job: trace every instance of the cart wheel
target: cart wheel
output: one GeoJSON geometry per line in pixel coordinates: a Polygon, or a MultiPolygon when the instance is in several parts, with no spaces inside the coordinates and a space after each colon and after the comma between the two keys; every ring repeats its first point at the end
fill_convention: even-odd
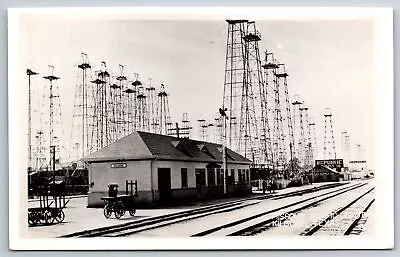
{"type": "Polygon", "coordinates": [[[34,213],[28,213],[28,223],[31,227],[32,226],[35,224],[34,218],[35,218],[33,214],[34,213]]]}
{"type": "Polygon", "coordinates": [[[34,226],[35,225],[37,224],[40,223],[40,213],[36,212],[32,212],[31,215],[31,220],[34,226]]]}
{"type": "Polygon", "coordinates": [[[50,212],[46,211],[43,214],[43,216],[41,220],[41,223],[44,224],[48,224],[52,223],[52,219],[53,219],[50,212]]]}
{"type": "Polygon", "coordinates": [[[64,214],[63,210],[59,210],[56,216],[55,215],[55,219],[57,222],[58,223],[64,222],[63,221],[65,218],[65,212],[64,214]]]}
{"type": "Polygon", "coordinates": [[[112,213],[112,211],[107,205],[105,206],[103,211],[104,215],[107,219],[111,217],[112,213]]]}
{"type": "Polygon", "coordinates": [[[47,219],[47,214],[44,210],[44,212],[37,213],[37,220],[39,224],[45,224],[47,219]]]}
{"type": "Polygon", "coordinates": [[[122,211],[120,210],[122,209],[116,209],[115,208],[114,213],[116,219],[120,219],[123,215],[122,211]]]}
{"type": "Polygon", "coordinates": [[[129,210],[129,212],[130,216],[134,216],[136,212],[136,209],[133,209],[129,210]]]}
{"type": "Polygon", "coordinates": [[[121,217],[125,215],[126,211],[125,209],[120,209],[120,213],[121,217]]]}
{"type": "Polygon", "coordinates": [[[47,224],[53,224],[55,223],[57,214],[51,211],[46,213],[48,214],[48,219],[47,224]]]}

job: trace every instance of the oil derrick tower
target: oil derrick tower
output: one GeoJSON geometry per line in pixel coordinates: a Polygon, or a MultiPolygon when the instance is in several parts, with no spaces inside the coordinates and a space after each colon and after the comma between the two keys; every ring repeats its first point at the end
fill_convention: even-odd
{"type": "Polygon", "coordinates": [[[348,167],[350,162],[352,155],[351,157],[351,152],[350,137],[348,133],[346,133],[344,146],[345,148],[346,155],[347,159],[347,165],[348,167]]]}
{"type": "Polygon", "coordinates": [[[135,80],[132,82],[133,98],[133,108],[132,112],[133,116],[133,122],[131,126],[132,130],[133,131],[137,131],[135,130],[139,129],[139,116],[138,103],[139,87],[143,86],[142,85],[142,83],[139,79],[139,75],[138,73],[134,73],[135,80]]]}
{"type": "Polygon", "coordinates": [[[49,167],[53,172],[53,177],[57,168],[56,165],[61,164],[60,155],[60,141],[62,132],[61,121],[62,121],[61,116],[61,108],[59,98],[58,87],[56,81],[61,78],[54,75],[54,66],[49,65],[49,75],[42,77],[49,81],[49,151],[50,149],[49,156],[50,156],[49,161],[49,167]]]}
{"type": "MultiPolygon", "coordinates": [[[[48,149],[48,142],[47,140],[49,136],[45,131],[49,131],[44,129],[49,127],[48,118],[49,110],[49,106],[48,102],[49,96],[48,91],[46,87],[36,87],[31,85],[30,89],[31,91],[31,120],[34,120],[36,122],[31,123],[32,139],[31,137],[32,149],[32,160],[33,170],[40,172],[48,167],[48,149]]],[[[31,83],[36,81],[31,79],[31,83]]]]}
{"type": "Polygon", "coordinates": [[[40,171],[47,166],[46,161],[46,149],[44,141],[44,133],[42,129],[39,129],[36,133],[35,137],[36,145],[34,170],[39,171],[40,171]]]}
{"type": "Polygon", "coordinates": [[[181,129],[179,133],[182,137],[186,138],[190,138],[191,136],[191,130],[192,128],[190,124],[189,118],[187,113],[183,113],[181,124],[181,129]]]}
{"type": "Polygon", "coordinates": [[[308,112],[309,108],[308,107],[303,105],[300,109],[302,120],[302,125],[304,132],[303,131],[304,137],[302,147],[303,147],[303,151],[302,151],[304,155],[303,167],[305,170],[311,168],[313,164],[314,154],[313,156],[312,138],[311,129],[310,125],[308,112]]]}
{"type": "Polygon", "coordinates": [[[125,122],[125,133],[130,135],[133,131],[134,114],[135,102],[135,95],[136,91],[132,88],[132,83],[129,88],[127,85],[123,91],[125,97],[124,98],[125,122]]]}
{"type": "Polygon", "coordinates": [[[349,166],[349,162],[351,157],[350,154],[350,137],[347,131],[343,131],[341,132],[342,138],[342,152],[344,161],[344,165],[347,167],[349,166]]]}
{"type": "Polygon", "coordinates": [[[228,113],[227,136],[227,146],[259,164],[267,164],[269,157],[268,155],[267,138],[265,95],[265,91],[263,79],[261,71],[261,64],[259,52],[258,43],[261,39],[260,35],[257,31],[254,23],[247,20],[227,20],[228,26],[228,31],[224,88],[223,109],[227,109],[228,113]]]}
{"type": "Polygon", "coordinates": [[[220,114],[218,112],[214,120],[215,122],[214,126],[215,132],[215,137],[214,142],[218,144],[222,144],[223,136],[223,120],[220,114]]]}
{"type": "Polygon", "coordinates": [[[244,150],[248,157],[258,164],[271,164],[271,149],[268,123],[266,101],[267,103],[264,81],[261,66],[261,61],[258,43],[261,39],[261,35],[257,30],[254,21],[247,23],[247,31],[243,38],[245,42],[244,48],[245,50],[245,56],[244,60],[246,73],[245,74],[244,87],[243,89],[241,115],[240,123],[241,133],[244,137],[244,145],[239,143],[239,146],[243,146],[244,150]]]}
{"type": "Polygon", "coordinates": [[[92,127],[91,138],[91,145],[89,151],[92,152],[100,149],[113,142],[112,135],[109,126],[109,121],[108,119],[109,115],[108,106],[109,106],[107,97],[108,93],[108,87],[110,83],[110,74],[107,70],[105,61],[101,65],[101,70],[97,71],[97,78],[91,81],[94,87],[93,89],[94,93],[93,100],[93,115],[91,127],[92,127]]]}
{"type": "Polygon", "coordinates": [[[168,93],[166,92],[164,84],[161,84],[160,90],[157,96],[158,97],[157,112],[157,123],[158,127],[157,132],[160,134],[164,135],[168,135],[170,130],[172,126],[170,115],[168,100],[168,93]]]}
{"type": "Polygon", "coordinates": [[[300,96],[296,94],[294,97],[294,101],[292,102],[293,108],[293,131],[294,137],[293,152],[293,156],[299,160],[301,159],[301,144],[300,140],[301,136],[300,121],[300,106],[302,103],[300,100],[300,96]]]}
{"type": "Polygon", "coordinates": [[[33,155],[32,136],[32,96],[31,91],[32,93],[31,84],[31,76],[37,75],[38,73],[28,68],[26,72],[28,76],[28,173],[30,173],[33,169],[33,155]]]}
{"type": "Polygon", "coordinates": [[[294,130],[291,109],[291,105],[289,97],[289,92],[287,82],[288,73],[287,73],[285,64],[279,63],[275,74],[277,81],[279,89],[283,90],[283,94],[282,94],[284,98],[281,102],[283,105],[280,110],[284,110],[285,123],[284,127],[286,127],[285,132],[287,140],[285,140],[285,146],[287,150],[287,154],[289,161],[290,167],[286,167],[293,175],[294,171],[293,161],[295,150],[295,143],[294,130]]]}
{"type": "Polygon", "coordinates": [[[119,92],[121,89],[119,84],[111,82],[111,76],[110,79],[110,94],[109,99],[110,97],[109,105],[110,113],[109,111],[110,123],[110,132],[111,142],[116,142],[119,138],[118,131],[119,133],[119,124],[118,119],[120,111],[120,109],[118,109],[119,103],[119,92]]]}
{"type": "Polygon", "coordinates": [[[116,110],[115,108],[116,120],[116,138],[118,139],[126,135],[127,131],[126,126],[126,112],[123,99],[126,97],[123,93],[125,89],[125,83],[127,79],[124,75],[124,66],[120,64],[119,65],[119,74],[120,75],[115,78],[118,82],[117,81],[117,85],[115,88],[117,92],[117,95],[114,103],[116,110]]]}
{"type": "Polygon", "coordinates": [[[70,157],[70,161],[76,161],[90,153],[91,145],[91,139],[93,111],[93,105],[92,100],[94,91],[90,85],[91,77],[91,66],[89,62],[87,54],[81,52],[81,62],[78,66],[77,75],[77,82],[75,90],[75,95],[73,115],[70,146],[70,154],[74,154],[70,157]]]}
{"type": "Polygon", "coordinates": [[[138,90],[137,99],[137,107],[136,105],[137,111],[137,119],[138,117],[137,124],[137,129],[140,131],[148,131],[148,119],[147,100],[147,95],[146,97],[144,86],[140,85],[137,90],[138,90]]]}
{"type": "Polygon", "coordinates": [[[307,148],[305,129],[305,112],[304,103],[299,105],[299,131],[298,150],[298,158],[301,165],[304,166],[306,165],[305,159],[307,148]]]}
{"type": "Polygon", "coordinates": [[[245,56],[244,51],[244,45],[245,43],[243,38],[246,33],[248,20],[227,20],[228,24],[227,47],[225,69],[224,94],[223,99],[223,109],[227,108],[228,113],[227,132],[226,130],[227,138],[227,147],[235,151],[239,152],[239,142],[240,138],[238,124],[237,120],[239,120],[241,112],[241,97],[244,86],[245,72],[245,64],[244,60],[245,56]]]}
{"type": "Polygon", "coordinates": [[[306,125],[307,143],[306,153],[305,160],[306,168],[307,166],[309,170],[310,169],[313,167],[313,163],[315,158],[314,153],[313,143],[312,134],[311,128],[309,124],[310,124],[308,110],[308,108],[307,107],[305,114],[306,125]]]}
{"type": "Polygon", "coordinates": [[[265,124],[267,125],[268,133],[267,131],[268,138],[271,138],[271,153],[273,162],[273,166],[275,170],[283,171],[287,162],[285,141],[285,137],[284,133],[282,112],[281,97],[281,86],[278,82],[278,76],[282,73],[278,73],[279,66],[276,60],[273,55],[273,53],[268,53],[266,50],[265,55],[265,63],[261,66],[264,68],[264,72],[266,81],[265,86],[266,84],[265,91],[267,99],[266,103],[268,112],[266,113],[268,120],[272,120],[272,130],[270,133],[269,127],[269,123],[265,124]]]}
{"type": "Polygon", "coordinates": [[[316,124],[314,118],[310,118],[309,124],[309,128],[311,135],[311,144],[313,156],[313,158],[315,158],[317,157],[317,153],[318,149],[317,146],[316,129],[316,124]]]}
{"type": "Polygon", "coordinates": [[[153,79],[149,78],[149,86],[147,87],[146,88],[148,99],[148,109],[149,115],[148,119],[149,125],[148,123],[149,131],[149,132],[154,133],[156,133],[157,128],[156,113],[157,108],[156,107],[157,102],[156,99],[156,90],[154,86],[152,84],[152,80],[153,79]]]}
{"type": "Polygon", "coordinates": [[[197,120],[198,124],[198,128],[199,140],[203,141],[207,141],[208,139],[208,129],[209,125],[204,118],[201,118],[197,120]]]}
{"type": "Polygon", "coordinates": [[[364,158],[363,149],[361,145],[362,144],[356,144],[357,154],[357,161],[364,161],[364,158]]]}
{"type": "Polygon", "coordinates": [[[325,121],[324,144],[324,160],[329,159],[331,158],[336,159],[336,152],[334,134],[333,130],[332,115],[330,108],[326,108],[325,111],[324,115],[325,121]]]}
{"type": "Polygon", "coordinates": [[[345,143],[345,138],[347,134],[347,132],[346,131],[342,131],[341,134],[341,146],[342,156],[344,160],[345,163],[346,158],[345,143]]]}

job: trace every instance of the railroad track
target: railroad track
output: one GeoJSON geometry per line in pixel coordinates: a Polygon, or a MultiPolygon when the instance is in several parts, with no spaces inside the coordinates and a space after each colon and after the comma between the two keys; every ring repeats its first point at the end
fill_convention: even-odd
{"type": "Polygon", "coordinates": [[[278,221],[282,220],[283,215],[288,216],[314,206],[322,202],[347,192],[367,185],[369,183],[358,183],[358,184],[349,186],[342,188],[316,196],[311,197],[267,211],[263,212],[244,218],[213,228],[192,235],[192,237],[209,236],[251,236],[262,232],[270,228],[278,221]]]}
{"type": "Polygon", "coordinates": [[[329,214],[328,216],[321,220],[301,234],[306,236],[317,235],[349,235],[363,217],[365,213],[370,207],[374,201],[374,188],[369,189],[369,190],[348,203],[329,214]]]}
{"type": "Polygon", "coordinates": [[[360,235],[364,230],[365,223],[366,223],[368,219],[369,218],[362,214],[364,214],[368,211],[372,204],[374,203],[375,199],[374,199],[370,201],[370,202],[365,208],[362,213],[357,219],[355,219],[349,227],[344,234],[345,235],[360,235]]]}
{"type": "Polygon", "coordinates": [[[235,200],[232,201],[194,209],[171,214],[156,216],[126,223],[117,225],[82,231],[62,236],[60,236],[65,238],[74,237],[96,237],[100,236],[115,237],[125,236],[148,230],[157,228],[185,221],[219,213],[232,211],[235,210],[259,203],[260,202],[251,202],[252,200],[279,199],[301,195],[335,187],[348,185],[341,183],[335,183],[296,191],[277,195],[266,195],[251,197],[245,199],[235,200]]]}

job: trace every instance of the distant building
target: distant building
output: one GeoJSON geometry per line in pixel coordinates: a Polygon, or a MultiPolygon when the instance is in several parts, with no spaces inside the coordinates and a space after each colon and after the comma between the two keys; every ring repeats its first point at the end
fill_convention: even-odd
{"type": "Polygon", "coordinates": [[[328,167],[329,168],[337,171],[338,172],[342,172],[344,168],[344,163],[343,159],[329,159],[325,160],[315,160],[315,167],[320,166],[328,167]]]}
{"type": "Polygon", "coordinates": [[[356,179],[363,178],[368,174],[368,170],[366,161],[350,161],[349,164],[349,170],[352,175],[353,179],[356,179]]]}
{"type": "Polygon", "coordinates": [[[324,165],[316,165],[311,171],[307,173],[307,175],[310,179],[312,181],[316,183],[317,182],[333,182],[347,180],[351,180],[351,176],[350,173],[344,170],[344,171],[339,172],[332,168],[328,166],[324,165]]]}
{"type": "MultiPolygon", "coordinates": [[[[107,184],[114,183],[119,184],[120,190],[125,188],[125,180],[138,180],[138,202],[146,204],[171,203],[182,201],[219,197],[223,196],[222,146],[217,144],[143,132],[135,132],[82,159],[89,164],[89,181],[91,185],[88,196],[88,207],[102,206],[103,202],[100,198],[107,195],[107,184]]],[[[251,161],[237,153],[228,149],[227,154],[228,171],[227,182],[227,194],[232,195],[241,195],[251,193],[250,178],[249,172],[251,161]]]]}

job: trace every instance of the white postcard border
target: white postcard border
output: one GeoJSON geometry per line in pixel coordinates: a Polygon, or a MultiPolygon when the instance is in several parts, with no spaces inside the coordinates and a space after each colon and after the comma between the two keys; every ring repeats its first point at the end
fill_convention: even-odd
{"type": "Polygon", "coordinates": [[[327,8],[259,7],[157,7],[108,8],[59,8],[9,9],[8,40],[9,53],[8,58],[9,78],[8,93],[9,165],[9,248],[16,250],[33,250],[37,249],[56,250],[109,250],[192,249],[375,249],[392,248],[394,244],[394,139],[393,40],[393,10],[389,8],[345,8],[331,7],[327,8]],[[40,15],[42,13],[69,14],[80,15],[84,13],[88,19],[106,18],[112,19],[117,17],[121,19],[134,14],[135,19],[173,18],[180,19],[223,19],[231,17],[239,18],[244,17],[254,19],[284,19],[296,20],[307,19],[340,19],[373,18],[378,20],[380,35],[376,39],[378,53],[376,53],[378,75],[375,82],[375,94],[379,102],[379,123],[373,125],[379,132],[376,143],[377,169],[384,172],[376,174],[376,200],[377,208],[380,212],[380,223],[378,237],[369,239],[353,237],[316,238],[309,237],[286,237],[269,239],[243,238],[179,238],[145,239],[141,238],[129,239],[106,239],[102,238],[88,239],[25,239],[20,237],[20,231],[27,223],[21,224],[19,215],[26,216],[26,204],[27,196],[23,193],[26,187],[26,163],[20,160],[27,160],[27,150],[24,146],[27,141],[27,136],[21,122],[27,115],[27,111],[23,109],[26,104],[26,97],[22,97],[25,90],[19,88],[18,73],[18,16],[24,14],[40,15]]]}

